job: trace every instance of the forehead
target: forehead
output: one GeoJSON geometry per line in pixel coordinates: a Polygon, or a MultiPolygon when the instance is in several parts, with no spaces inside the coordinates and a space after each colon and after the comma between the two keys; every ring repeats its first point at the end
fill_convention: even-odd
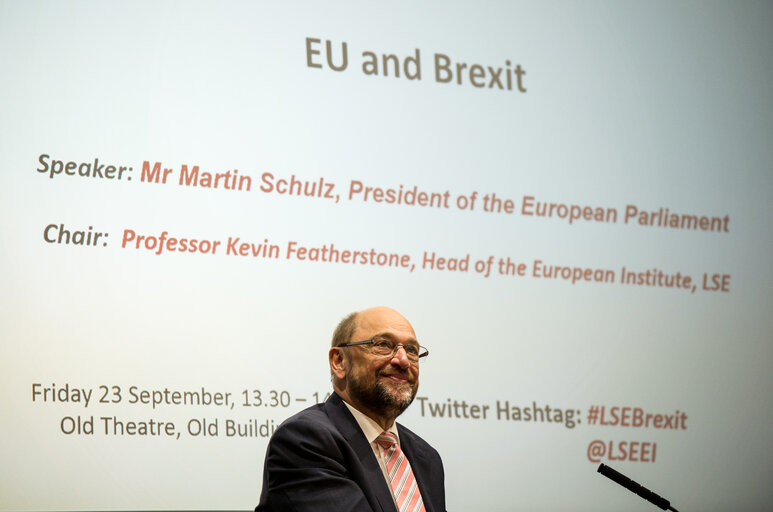
{"type": "Polygon", "coordinates": [[[359,313],[357,317],[357,327],[355,333],[355,338],[360,339],[366,339],[375,335],[382,334],[390,335],[394,337],[409,340],[415,340],[416,338],[414,331],[410,323],[398,312],[389,308],[373,308],[359,313]]]}

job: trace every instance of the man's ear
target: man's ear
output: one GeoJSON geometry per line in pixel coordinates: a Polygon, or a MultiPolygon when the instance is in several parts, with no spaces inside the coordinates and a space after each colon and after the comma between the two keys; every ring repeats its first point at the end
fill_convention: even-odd
{"type": "Polygon", "coordinates": [[[348,370],[348,363],[342,349],[338,347],[334,347],[329,350],[329,362],[331,371],[336,378],[340,380],[344,379],[348,370]]]}

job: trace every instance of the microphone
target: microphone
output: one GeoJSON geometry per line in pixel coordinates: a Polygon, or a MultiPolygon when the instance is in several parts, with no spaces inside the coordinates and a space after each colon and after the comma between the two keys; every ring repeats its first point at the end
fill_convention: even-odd
{"type": "Polygon", "coordinates": [[[653,492],[601,462],[597,470],[598,472],[634,493],[664,510],[670,510],[674,512],[679,512],[670,506],[670,502],[666,499],[653,492]]]}

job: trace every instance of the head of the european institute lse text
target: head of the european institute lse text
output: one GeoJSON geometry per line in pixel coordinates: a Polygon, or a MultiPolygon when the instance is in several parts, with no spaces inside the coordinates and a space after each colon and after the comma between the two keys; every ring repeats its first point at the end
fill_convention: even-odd
{"type": "Polygon", "coordinates": [[[410,405],[417,393],[419,381],[419,362],[429,353],[418,342],[412,326],[399,312],[387,307],[375,307],[351,314],[340,322],[334,333],[329,354],[329,359],[334,389],[341,398],[376,421],[385,429],[410,405]]]}

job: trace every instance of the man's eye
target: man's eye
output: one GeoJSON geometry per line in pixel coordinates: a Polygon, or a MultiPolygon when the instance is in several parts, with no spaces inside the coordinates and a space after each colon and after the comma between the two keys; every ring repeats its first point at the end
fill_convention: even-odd
{"type": "Polygon", "coordinates": [[[383,349],[384,348],[390,348],[390,342],[386,340],[373,340],[373,345],[374,347],[383,349]]]}
{"type": "Polygon", "coordinates": [[[407,354],[416,355],[418,354],[418,347],[417,347],[413,345],[405,345],[404,348],[407,354]]]}

